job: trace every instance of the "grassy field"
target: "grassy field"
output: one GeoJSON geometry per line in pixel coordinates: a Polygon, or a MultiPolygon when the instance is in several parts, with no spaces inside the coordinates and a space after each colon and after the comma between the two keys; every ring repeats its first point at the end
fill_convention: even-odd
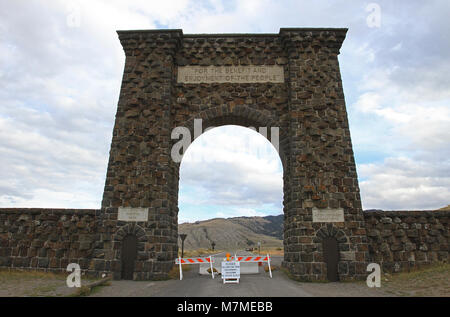
{"type": "MultiPolygon", "coordinates": [[[[169,270],[168,277],[170,279],[178,279],[180,278],[179,269],[179,265],[174,265],[170,271],[169,270]]],[[[190,271],[192,267],[191,265],[186,264],[182,264],[182,271],[185,272],[190,271]]]]}
{"type": "Polygon", "coordinates": [[[272,247],[266,248],[262,247],[260,253],[258,249],[254,250],[253,253],[259,255],[259,252],[261,255],[265,255],[268,254],[272,256],[284,256],[284,249],[281,247],[272,247]]]}
{"type": "MultiPolygon", "coordinates": [[[[193,250],[184,250],[184,256],[185,258],[190,257],[195,257],[208,256],[211,254],[213,254],[225,252],[225,250],[219,250],[205,249],[199,248],[201,249],[193,250]]],[[[261,250],[261,255],[264,255],[269,254],[275,256],[282,256],[284,255],[284,251],[282,247],[272,247],[266,248],[262,247],[261,250]]],[[[259,254],[259,250],[257,249],[253,251],[251,251],[255,254],[259,254]]],[[[179,248],[178,256],[181,256],[181,251],[179,248]]]]}
{"type": "Polygon", "coordinates": [[[397,296],[417,296],[421,297],[428,296],[441,296],[450,297],[450,263],[440,263],[431,266],[415,270],[408,272],[392,274],[383,274],[382,281],[381,280],[382,285],[381,289],[387,293],[397,296]]]}
{"type": "MultiPolygon", "coordinates": [[[[208,255],[213,254],[224,252],[223,250],[216,250],[200,248],[201,249],[193,250],[184,250],[184,254],[183,256],[184,258],[193,257],[210,256],[208,255]]],[[[178,256],[181,256],[181,250],[179,247],[178,256]]]]}
{"type": "MultiPolygon", "coordinates": [[[[0,270],[0,297],[41,297],[64,296],[72,296],[77,293],[77,289],[67,287],[66,283],[67,275],[63,273],[59,274],[37,271],[0,270]]],[[[94,279],[89,279],[82,276],[81,280],[82,286],[96,280],[94,279]]]]}
{"type": "MultiPolygon", "coordinates": [[[[388,296],[412,297],[439,296],[450,297],[450,264],[446,263],[439,263],[431,266],[422,268],[407,272],[392,274],[386,273],[382,274],[381,287],[377,289],[388,296]]],[[[0,297],[6,297],[10,296],[21,297],[34,296],[32,297],[65,296],[83,296],[88,295],[82,287],[81,289],[69,288],[66,285],[67,274],[58,274],[42,272],[24,271],[16,271],[0,270],[0,297]]],[[[169,275],[170,279],[179,279],[179,267],[175,265],[169,275]]],[[[82,285],[84,286],[99,279],[88,279],[82,275],[82,285]]],[[[196,256],[204,254],[205,250],[196,250],[192,256],[196,256]]],[[[192,267],[188,265],[183,265],[183,272],[189,271],[192,267]]],[[[102,286],[98,286],[89,291],[92,294],[99,290],[102,286]]],[[[349,283],[365,284],[365,281],[347,282],[349,283]]],[[[275,255],[269,250],[263,250],[270,254],[275,255]]]]}

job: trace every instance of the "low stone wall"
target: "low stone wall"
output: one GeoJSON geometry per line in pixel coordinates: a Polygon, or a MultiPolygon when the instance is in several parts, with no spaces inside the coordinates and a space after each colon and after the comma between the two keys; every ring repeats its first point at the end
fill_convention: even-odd
{"type": "Polygon", "coordinates": [[[173,264],[177,251],[170,248],[173,243],[166,238],[168,224],[164,215],[155,215],[149,212],[149,222],[129,223],[117,220],[117,210],[113,208],[101,209],[52,209],[30,208],[0,208],[0,268],[18,268],[26,270],[39,270],[53,272],[66,272],[68,263],[78,263],[83,273],[93,277],[100,277],[104,272],[112,273],[114,279],[121,279],[121,260],[122,238],[128,234],[135,234],[138,239],[138,251],[133,279],[138,280],[162,279],[166,277],[173,264]]]}
{"type": "Polygon", "coordinates": [[[371,262],[377,263],[381,265],[383,271],[394,272],[403,271],[440,261],[448,262],[449,258],[449,244],[450,211],[378,211],[376,212],[364,212],[371,262]]]}
{"type": "MultiPolygon", "coordinates": [[[[17,268],[29,270],[43,270],[53,272],[65,272],[69,263],[78,263],[85,274],[98,277],[104,272],[112,272],[115,279],[120,278],[120,256],[121,238],[128,233],[136,234],[138,238],[138,256],[134,279],[141,280],[160,278],[166,275],[172,264],[162,240],[149,241],[148,235],[154,235],[153,230],[157,230],[157,217],[147,223],[136,224],[117,221],[101,210],[93,209],[48,209],[2,208],[0,212],[0,268],[17,268]],[[158,261],[152,261],[149,252],[153,252],[158,261]],[[154,271],[149,265],[157,266],[157,273],[150,273],[154,271]]],[[[450,211],[383,211],[381,212],[364,212],[365,221],[369,250],[370,262],[379,263],[384,271],[397,272],[439,261],[449,261],[450,211]]]]}
{"type": "Polygon", "coordinates": [[[99,231],[96,216],[100,214],[100,210],[84,209],[40,209],[11,208],[7,209],[0,209],[0,267],[40,270],[55,272],[65,271],[69,263],[79,263],[83,272],[95,270],[89,267],[94,250],[99,242],[106,238],[99,231]]]}

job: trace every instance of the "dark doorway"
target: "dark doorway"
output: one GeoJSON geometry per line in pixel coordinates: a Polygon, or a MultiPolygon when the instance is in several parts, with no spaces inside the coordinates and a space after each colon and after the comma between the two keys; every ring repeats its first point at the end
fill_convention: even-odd
{"type": "Polygon", "coordinates": [[[335,282],[339,280],[338,272],[339,252],[338,245],[338,241],[333,237],[326,237],[323,241],[323,250],[324,260],[327,265],[327,279],[331,282],[335,282]]]}
{"type": "Polygon", "coordinates": [[[122,279],[129,280],[133,280],[133,276],[136,258],[137,258],[137,237],[134,235],[127,235],[122,242],[122,259],[121,257],[122,265],[122,279]]]}

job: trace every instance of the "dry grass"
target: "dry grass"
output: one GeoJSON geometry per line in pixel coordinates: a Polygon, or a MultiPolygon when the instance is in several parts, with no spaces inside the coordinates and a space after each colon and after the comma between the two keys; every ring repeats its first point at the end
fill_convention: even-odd
{"type": "Polygon", "coordinates": [[[39,271],[26,271],[16,270],[0,269],[0,283],[10,281],[28,279],[56,279],[65,280],[67,277],[67,275],[62,273],[55,273],[39,271]]]}
{"type": "Polygon", "coordinates": [[[393,274],[383,274],[381,288],[391,294],[399,296],[441,296],[450,297],[450,263],[439,263],[426,267],[413,270],[410,272],[404,272],[393,274]]]}
{"type": "Polygon", "coordinates": [[[270,247],[268,248],[261,248],[261,249],[260,253],[258,249],[257,249],[252,252],[255,254],[262,255],[266,255],[268,254],[272,256],[284,256],[284,249],[281,247],[270,247]]]}
{"type": "Polygon", "coordinates": [[[103,284],[90,287],[85,285],[80,287],[76,289],[75,293],[74,293],[68,296],[73,297],[82,297],[89,296],[98,292],[103,288],[101,287],[110,286],[112,282],[108,281],[103,284]]]}
{"type": "MultiPolygon", "coordinates": [[[[74,293],[76,289],[67,287],[66,280],[68,275],[63,273],[53,273],[41,271],[9,270],[5,269],[0,271],[0,296],[12,296],[16,297],[29,296],[36,297],[47,296],[69,296],[74,293]]],[[[84,276],[82,276],[82,284],[95,279],[88,279],[84,276]]]]}
{"type": "MultiPolygon", "coordinates": [[[[169,279],[178,279],[180,278],[179,269],[179,265],[174,265],[170,271],[169,271],[168,275],[169,279]]],[[[191,265],[186,264],[182,264],[182,270],[183,272],[190,271],[191,269],[191,265]]]]}
{"type": "MultiPolygon", "coordinates": [[[[271,270],[272,272],[275,271],[279,269],[278,266],[272,266],[271,264],[271,270]]],[[[265,272],[269,272],[269,268],[267,264],[264,268],[264,270],[265,272]]]]}
{"type": "Polygon", "coordinates": [[[38,271],[0,270],[0,296],[55,296],[57,289],[66,282],[64,282],[66,277],[62,274],[49,273],[38,271]]]}
{"type": "MultiPolygon", "coordinates": [[[[195,257],[208,256],[211,254],[213,254],[223,252],[223,250],[216,250],[200,248],[201,249],[191,250],[184,250],[184,254],[183,256],[184,258],[191,257],[195,257]]],[[[178,255],[179,256],[181,256],[181,250],[179,250],[178,255]]]]}

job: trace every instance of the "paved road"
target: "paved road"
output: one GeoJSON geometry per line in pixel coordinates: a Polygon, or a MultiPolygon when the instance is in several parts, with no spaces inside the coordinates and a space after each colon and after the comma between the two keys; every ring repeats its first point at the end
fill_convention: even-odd
{"type": "MultiPolygon", "coordinates": [[[[241,275],[240,284],[224,284],[219,275],[214,280],[208,275],[200,275],[198,272],[198,265],[192,265],[192,269],[183,273],[183,280],[153,281],[112,281],[111,286],[104,287],[92,296],[112,296],[145,297],[151,296],[160,297],[297,297],[320,296],[387,296],[383,292],[378,289],[372,289],[367,287],[364,282],[348,283],[302,283],[291,280],[281,271],[277,270],[273,272],[273,279],[261,268],[259,274],[241,275]]],[[[239,252],[238,255],[244,255],[244,252],[239,252]]],[[[216,254],[215,256],[222,256],[222,254],[216,254]]],[[[282,259],[274,259],[276,261],[282,259]]]]}

